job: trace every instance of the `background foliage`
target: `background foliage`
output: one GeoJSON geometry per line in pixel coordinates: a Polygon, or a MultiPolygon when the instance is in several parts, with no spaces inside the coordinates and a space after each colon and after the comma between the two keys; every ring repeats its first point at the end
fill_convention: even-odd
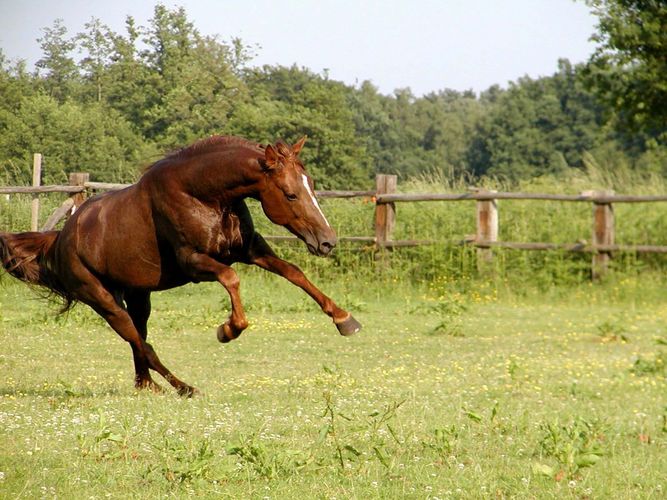
{"type": "Polygon", "coordinates": [[[128,16],[124,33],[115,33],[99,19],[91,19],[80,33],[69,34],[60,19],[44,30],[40,42],[43,55],[32,73],[22,61],[8,61],[0,51],[0,161],[5,183],[28,183],[32,152],[41,152],[45,157],[45,181],[63,180],[65,171],[86,170],[97,180],[133,181],[144,166],[168,151],[211,134],[237,134],[262,142],[282,138],[294,140],[306,132],[311,139],[303,155],[321,188],[360,188],[370,185],[375,172],[397,173],[406,178],[436,170],[452,177],[496,176],[514,182],[549,174],[561,179],[568,171],[585,168],[586,158],[607,172],[626,171],[667,175],[667,148],[665,62],[667,58],[666,28],[667,8],[658,1],[590,0],[589,5],[601,20],[594,38],[599,47],[588,63],[575,65],[562,59],[553,75],[535,79],[524,76],[504,89],[496,85],[479,94],[443,89],[418,98],[407,87],[384,96],[368,81],[352,87],[304,68],[272,66],[252,67],[252,51],[239,39],[225,41],[200,34],[183,8],[170,9],[158,4],[147,26],[139,26],[128,16]]]}

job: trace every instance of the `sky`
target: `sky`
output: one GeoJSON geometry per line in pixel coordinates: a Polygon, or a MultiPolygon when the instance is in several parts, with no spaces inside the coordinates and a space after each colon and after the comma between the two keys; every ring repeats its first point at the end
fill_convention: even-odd
{"type": "MultiPolygon", "coordinates": [[[[218,36],[223,42],[239,36],[256,54],[250,65],[297,65],[355,86],[368,79],[384,94],[391,94],[396,89],[409,87],[416,96],[443,89],[483,91],[494,84],[505,86],[523,76],[537,77],[554,74],[559,58],[567,58],[574,63],[586,61],[595,48],[589,39],[596,29],[597,20],[581,0],[321,0],[182,0],[159,2],[170,8],[182,6],[201,34],[218,36]]],[[[0,47],[10,60],[25,59],[30,66],[41,57],[38,41],[42,28],[50,26],[56,18],[62,18],[70,34],[82,31],[85,23],[95,16],[117,32],[123,32],[126,15],[132,15],[139,25],[147,25],[157,1],[127,0],[0,0],[0,47]]]]}

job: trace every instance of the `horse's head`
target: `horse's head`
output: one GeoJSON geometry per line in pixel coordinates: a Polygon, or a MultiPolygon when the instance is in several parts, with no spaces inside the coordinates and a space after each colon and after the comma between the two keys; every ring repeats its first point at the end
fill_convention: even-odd
{"type": "Polygon", "coordinates": [[[292,146],[280,141],[274,145],[268,144],[265,149],[265,157],[260,162],[264,170],[265,180],[259,196],[264,212],[273,223],[284,226],[292,233],[305,242],[310,252],[316,255],[325,256],[333,249],[337,241],[336,234],[329,224],[318,203],[314,193],[313,182],[306,172],[298,155],[307,139],[304,137],[292,146]]]}

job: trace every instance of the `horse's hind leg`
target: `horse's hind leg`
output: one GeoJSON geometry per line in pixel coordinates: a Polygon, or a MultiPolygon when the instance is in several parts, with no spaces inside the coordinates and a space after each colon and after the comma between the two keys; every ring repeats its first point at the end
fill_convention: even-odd
{"type": "Polygon", "coordinates": [[[129,343],[140,362],[140,367],[145,365],[161,374],[181,395],[191,396],[195,393],[195,389],[177,378],[162,364],[151,345],[146,342],[141,336],[134,325],[130,316],[123,308],[114,303],[110,304],[104,297],[103,300],[90,304],[107,322],[121,337],[129,343]]]}
{"type": "MultiPolygon", "coordinates": [[[[133,290],[125,294],[125,302],[127,306],[127,311],[131,318],[134,325],[142,339],[146,342],[147,334],[147,323],[151,311],[150,292],[145,291],[133,290]]],[[[135,345],[131,343],[135,367],[135,385],[138,389],[149,388],[156,392],[162,391],[160,386],[152,380],[147,361],[141,354],[135,345]]]]}
{"type": "Polygon", "coordinates": [[[130,344],[139,362],[140,367],[146,366],[158,372],[182,395],[190,396],[194,394],[196,390],[173,375],[161,362],[150,344],[148,344],[139,332],[127,310],[121,306],[110,291],[105,288],[96,277],[81,264],[73,266],[72,271],[76,273],[80,285],[73,291],[77,299],[85,303],[91,307],[106,320],[109,325],[125,340],[130,344]]]}

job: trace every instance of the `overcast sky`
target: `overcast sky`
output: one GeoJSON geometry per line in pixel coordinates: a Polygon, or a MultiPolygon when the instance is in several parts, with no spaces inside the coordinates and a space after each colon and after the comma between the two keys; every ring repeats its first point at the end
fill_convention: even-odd
{"type": "MultiPolygon", "coordinates": [[[[588,40],[595,30],[596,20],[582,0],[347,0],[182,0],[160,2],[168,7],[183,6],[194,25],[202,34],[217,35],[224,41],[238,36],[246,43],[256,47],[252,65],[273,64],[305,66],[318,73],[327,69],[331,78],[355,85],[369,79],[386,95],[398,88],[410,87],[417,96],[445,88],[481,91],[496,83],[503,85],[524,75],[535,77],[553,74],[559,58],[567,58],[576,63],[585,61],[595,46],[588,40]]],[[[71,35],[78,32],[91,17],[97,17],[116,31],[123,32],[125,16],[130,15],[145,26],[157,1],[125,0],[0,0],[0,47],[10,59],[24,58],[32,65],[40,56],[38,38],[43,27],[50,26],[56,18],[62,18],[71,35]]]]}

